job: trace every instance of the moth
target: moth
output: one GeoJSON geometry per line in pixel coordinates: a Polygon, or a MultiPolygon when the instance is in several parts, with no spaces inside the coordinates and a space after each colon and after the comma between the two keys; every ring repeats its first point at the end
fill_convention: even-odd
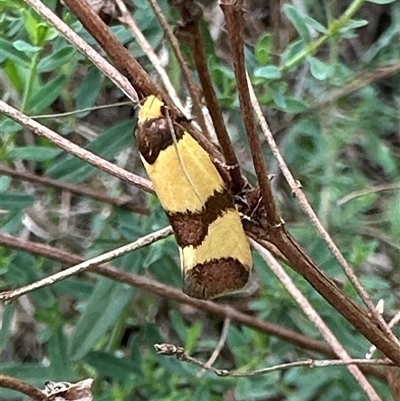
{"type": "Polygon", "coordinates": [[[136,132],[137,145],[143,163],[172,227],[179,247],[183,280],[183,292],[192,297],[203,299],[213,298],[240,290],[247,283],[252,266],[252,258],[249,244],[242,225],[240,216],[235,206],[233,197],[208,154],[190,134],[169,119],[163,101],[155,96],[148,96],[140,107],[136,132]]]}

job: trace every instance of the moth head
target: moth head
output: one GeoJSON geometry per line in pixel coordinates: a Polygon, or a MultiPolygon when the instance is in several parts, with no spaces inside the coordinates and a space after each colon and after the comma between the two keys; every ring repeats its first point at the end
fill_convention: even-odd
{"type": "Polygon", "coordinates": [[[162,117],[162,112],[164,104],[162,100],[156,96],[152,95],[146,98],[140,108],[138,118],[139,123],[147,120],[151,120],[156,119],[162,117]]]}

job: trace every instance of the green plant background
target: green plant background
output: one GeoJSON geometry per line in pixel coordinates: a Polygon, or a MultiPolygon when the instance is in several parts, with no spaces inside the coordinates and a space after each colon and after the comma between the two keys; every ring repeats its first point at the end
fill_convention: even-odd
{"type": "MultiPolygon", "coordinates": [[[[400,304],[400,178],[400,74],[389,76],[336,99],[335,93],[383,66],[400,61],[400,5],[398,1],[353,2],[347,15],[349,3],[339,0],[324,2],[304,1],[305,13],[289,3],[283,4],[281,29],[276,31],[268,17],[270,10],[261,1],[249,5],[246,18],[258,21],[246,30],[246,54],[248,68],[264,111],[290,169],[301,182],[309,200],[376,303],[383,298],[388,318],[400,304]],[[343,197],[366,188],[372,190],[342,203],[343,197]],[[385,190],[373,190],[382,185],[390,186],[385,190]]],[[[19,301],[3,307],[0,349],[1,372],[17,376],[41,388],[46,380],[74,381],[93,376],[95,400],[210,401],[218,400],[359,401],[367,399],[345,367],[317,369],[298,368],[253,378],[221,378],[209,373],[198,379],[198,368],[154,353],[153,344],[166,341],[182,346],[199,359],[206,360],[216,346],[223,322],[216,317],[98,276],[83,274],[30,294],[19,301]]],[[[129,195],[138,204],[139,213],[71,195],[65,207],[65,193],[0,175],[1,232],[27,237],[90,258],[127,243],[168,224],[157,199],[132,188],[53,146],[52,142],[32,134],[8,118],[0,117],[2,163],[40,175],[88,187],[117,197],[129,195]]],[[[1,98],[28,115],[35,116],[88,108],[124,100],[122,93],[50,26],[21,1],[1,0],[0,35],[1,98]]],[[[144,175],[132,137],[136,117],[130,105],[60,117],[38,118],[42,123],[89,150],[136,173],[144,175]]],[[[243,326],[231,324],[224,349],[214,366],[250,370],[294,360],[323,357],[243,326]]],[[[244,171],[251,181],[255,180],[238,106],[236,86],[229,61],[229,51],[224,30],[213,43],[208,23],[203,23],[211,75],[244,171]]],[[[261,318],[321,340],[316,328],[308,321],[265,264],[255,254],[255,266],[261,287],[257,297],[234,301],[235,306],[261,318]]],[[[357,296],[337,264],[296,203],[264,143],[269,170],[277,175],[272,183],[287,226],[307,251],[351,296],[357,296]]],[[[113,261],[118,268],[152,277],[164,283],[180,287],[177,249],[172,237],[113,261]]],[[[15,288],[61,269],[62,264],[9,248],[1,247],[0,289],[15,288]]],[[[352,356],[364,357],[370,345],[299,276],[288,272],[352,356]]],[[[160,27],[147,2],[133,0],[131,10],[135,20],[154,49],[170,52],[160,27]]],[[[154,69],[124,26],[114,19],[109,26],[148,72],[154,69]]],[[[72,14],[55,0],[45,2],[89,43],[96,45],[72,14]]],[[[166,69],[183,99],[186,95],[176,59],[170,54],[166,69]]],[[[393,399],[388,387],[379,380],[370,379],[384,401],[393,399]]],[[[161,4],[171,25],[179,20],[178,12],[162,0],[161,4]]],[[[21,400],[16,392],[0,389],[2,400],[21,400]]],[[[207,12],[214,4],[210,1],[203,6],[207,12]]]]}

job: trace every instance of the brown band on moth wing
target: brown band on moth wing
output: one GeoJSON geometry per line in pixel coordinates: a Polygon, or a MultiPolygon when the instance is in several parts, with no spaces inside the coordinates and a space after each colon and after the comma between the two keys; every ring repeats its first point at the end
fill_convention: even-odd
{"type": "Polygon", "coordinates": [[[182,248],[190,245],[196,248],[201,244],[208,233],[208,226],[212,223],[219,217],[223,215],[228,210],[235,210],[234,200],[230,192],[226,188],[221,192],[215,191],[206,201],[201,211],[197,212],[190,212],[192,211],[171,213],[166,212],[176,237],[178,245],[182,248]]]}
{"type": "Polygon", "coordinates": [[[227,258],[213,259],[209,261],[196,265],[191,269],[185,273],[184,277],[183,292],[192,297],[202,299],[210,299],[242,288],[247,282],[250,274],[243,264],[236,259],[228,257],[227,258]]]}
{"type": "MultiPolygon", "coordinates": [[[[146,120],[139,124],[136,131],[137,145],[140,153],[147,163],[151,165],[155,163],[161,151],[162,151],[174,144],[173,135],[170,129],[170,125],[167,119],[162,117],[156,119],[146,120]]],[[[177,141],[183,138],[185,132],[179,127],[175,127],[174,132],[177,141]]]]}

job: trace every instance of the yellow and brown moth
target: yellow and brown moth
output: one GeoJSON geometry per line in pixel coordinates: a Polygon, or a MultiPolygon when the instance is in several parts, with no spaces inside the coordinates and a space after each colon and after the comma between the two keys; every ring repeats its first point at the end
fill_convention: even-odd
{"type": "Polygon", "coordinates": [[[232,195],[211,160],[208,154],[189,133],[185,131],[178,125],[174,124],[171,133],[172,121],[166,116],[163,101],[155,96],[148,96],[140,108],[136,133],[137,143],[142,161],[171,224],[180,250],[181,266],[183,277],[183,291],[190,296],[203,299],[213,298],[239,290],[247,283],[252,266],[252,258],[249,243],[244,232],[239,214],[235,206],[232,195]]]}

